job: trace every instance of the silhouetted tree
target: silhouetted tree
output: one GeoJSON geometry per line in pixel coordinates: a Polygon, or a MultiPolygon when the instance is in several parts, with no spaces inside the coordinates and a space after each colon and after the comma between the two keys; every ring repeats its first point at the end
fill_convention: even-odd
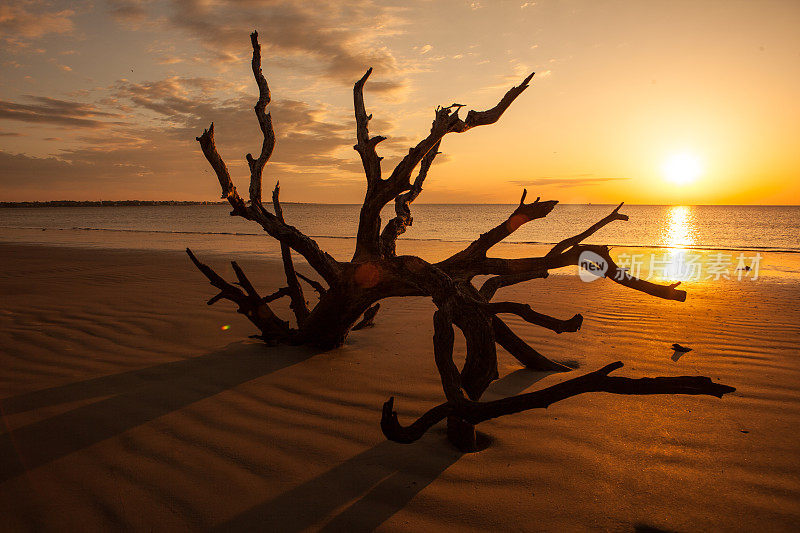
{"type": "Polygon", "coordinates": [[[614,264],[607,247],[580,243],[611,221],[629,220],[618,208],[583,232],[559,242],[543,256],[513,259],[487,257],[487,251],[526,223],[547,216],[558,202],[552,201],[525,202],[526,192],[509,218],[483,234],[458,253],[435,264],[412,255],[397,256],[395,242],[412,223],[410,206],[420,193],[444,136],[495,123],[530,83],[533,73],[507,92],[495,107],[484,111],[469,111],[464,119],[459,116],[460,104],[437,108],[429,134],[411,149],[384,179],[376,147],[385,137],[371,135],[362,91],[372,69],[356,82],[353,90],[356,124],[356,151],[360,154],[366,178],[366,194],[361,208],[354,254],[350,262],[336,261],[313,240],[284,220],[277,184],[272,194],[272,212],[262,203],[262,172],[276,145],[271,116],[266,110],[272,96],[261,68],[261,49],[256,31],[251,36],[253,52],[252,68],[260,93],[254,110],[264,139],[259,156],[246,155],[250,171],[249,202],[241,198],[215,145],[213,123],[197,140],[219,180],[223,196],[233,208],[231,215],[254,221],[280,243],[286,286],[267,296],[261,296],[235,261],[231,263],[238,282],[230,284],[186,249],[193,262],[220,292],[207,303],[228,299],[261,331],[259,337],[268,343],[307,344],[330,350],[343,344],[350,331],[371,324],[384,297],[427,296],[435,303],[433,349],[446,399],[409,426],[400,426],[391,398],[384,404],[381,427],[387,438],[400,442],[414,442],[435,423],[447,418],[449,439],[463,451],[476,450],[474,425],[490,418],[541,407],[584,392],[602,391],[620,394],[705,394],[719,397],[736,389],[696,376],[640,378],[609,377],[609,373],[623,366],[619,361],[590,373],[538,391],[489,402],[478,401],[490,383],[498,377],[496,343],[504,348],[530,370],[567,371],[571,369],[545,357],[516,335],[498,315],[515,314],[527,322],[559,333],[578,331],[583,320],[580,314],[564,320],[536,312],[528,304],[492,301],[497,289],[548,275],[550,270],[577,264],[582,253],[590,251],[607,264],[606,277],[622,285],[660,298],[684,301],[687,293],[676,288],[678,284],[658,285],[632,276],[614,264]],[[466,339],[466,360],[460,371],[453,360],[454,324],[466,339]],[[270,303],[287,296],[297,324],[282,320],[271,310],[270,303]],[[325,282],[309,278],[295,271],[292,253],[300,254],[325,282]],[[380,211],[393,200],[396,215],[381,228],[380,211]],[[300,279],[318,293],[318,302],[310,309],[300,279]],[[491,275],[478,289],[472,282],[478,275],[491,275]]]}

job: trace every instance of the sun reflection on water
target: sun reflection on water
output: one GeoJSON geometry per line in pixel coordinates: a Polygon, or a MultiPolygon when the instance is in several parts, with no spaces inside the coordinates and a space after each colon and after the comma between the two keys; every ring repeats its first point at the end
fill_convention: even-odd
{"type": "Polygon", "coordinates": [[[687,206],[671,206],[667,214],[664,227],[662,229],[662,239],[667,246],[674,248],[681,248],[694,245],[696,233],[695,222],[695,218],[691,207],[687,206]]]}
{"type": "Polygon", "coordinates": [[[662,241],[669,249],[663,251],[662,257],[656,259],[659,265],[652,265],[651,275],[663,280],[674,281],[684,281],[696,278],[698,274],[696,270],[699,266],[697,254],[686,248],[696,244],[696,228],[694,214],[690,206],[672,206],[667,213],[662,230],[662,241]]]}

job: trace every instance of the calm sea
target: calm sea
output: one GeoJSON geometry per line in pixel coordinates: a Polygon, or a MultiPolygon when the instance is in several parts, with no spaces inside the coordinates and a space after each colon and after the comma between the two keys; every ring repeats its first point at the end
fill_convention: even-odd
{"type": "MultiPolygon", "coordinates": [[[[52,208],[0,208],[0,240],[76,244],[88,244],[93,246],[182,249],[188,240],[196,241],[199,235],[212,248],[222,252],[239,250],[251,240],[255,250],[264,245],[264,234],[257,225],[228,215],[229,209],[222,205],[191,206],[74,207],[52,208]]],[[[630,216],[629,222],[614,222],[591,237],[587,242],[630,247],[674,247],[725,250],[800,252],[800,206],[650,206],[632,205],[623,207],[623,212],[630,216]]],[[[455,205],[415,204],[413,208],[414,224],[401,239],[460,243],[469,241],[506,218],[514,209],[514,205],[455,205]]],[[[565,205],[557,206],[549,216],[521,227],[506,242],[522,244],[552,243],[583,230],[607,214],[614,207],[606,205],[565,205]]],[[[288,222],[314,238],[351,238],[356,233],[359,205],[284,204],[285,216],[288,222]]],[[[384,222],[394,215],[391,208],[383,213],[384,222]]]]}

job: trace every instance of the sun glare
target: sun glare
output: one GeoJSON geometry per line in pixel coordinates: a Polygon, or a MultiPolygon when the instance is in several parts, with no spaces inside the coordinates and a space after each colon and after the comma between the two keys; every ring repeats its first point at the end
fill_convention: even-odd
{"type": "Polygon", "coordinates": [[[701,175],[703,170],[701,162],[699,158],[693,154],[689,153],[678,153],[672,155],[665,160],[662,166],[662,171],[665,179],[674,184],[679,185],[684,185],[692,183],[701,175]]]}

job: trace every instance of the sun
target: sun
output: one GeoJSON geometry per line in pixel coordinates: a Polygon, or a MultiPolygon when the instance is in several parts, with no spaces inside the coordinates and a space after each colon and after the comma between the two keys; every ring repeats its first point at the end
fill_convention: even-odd
{"type": "Polygon", "coordinates": [[[662,171],[665,178],[672,183],[678,185],[685,185],[693,182],[703,173],[703,167],[700,159],[694,154],[684,152],[673,154],[666,159],[662,166],[662,171]]]}

